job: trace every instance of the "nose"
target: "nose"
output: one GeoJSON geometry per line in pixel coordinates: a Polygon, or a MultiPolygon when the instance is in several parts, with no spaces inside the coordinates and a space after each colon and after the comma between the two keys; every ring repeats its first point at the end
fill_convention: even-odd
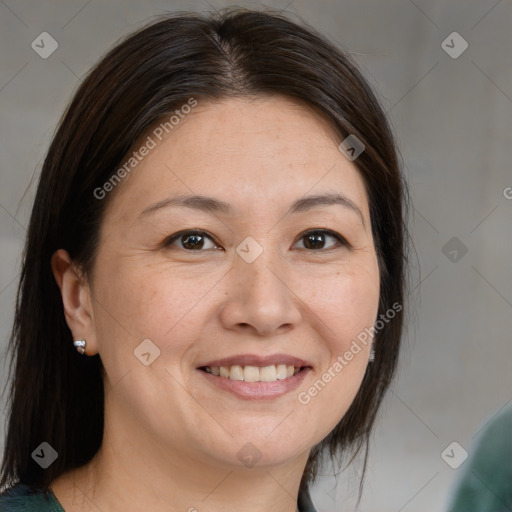
{"type": "Polygon", "coordinates": [[[234,263],[234,267],[228,275],[227,299],[221,311],[221,322],[226,329],[259,336],[269,336],[281,334],[292,330],[302,320],[301,307],[301,302],[294,290],[288,274],[282,265],[277,264],[274,257],[272,263],[265,251],[254,261],[250,264],[239,258],[234,263]]]}

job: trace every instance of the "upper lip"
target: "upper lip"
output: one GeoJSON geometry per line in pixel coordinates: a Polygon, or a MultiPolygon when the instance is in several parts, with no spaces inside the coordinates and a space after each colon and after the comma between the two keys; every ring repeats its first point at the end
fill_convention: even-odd
{"type": "Polygon", "coordinates": [[[198,366],[198,368],[207,367],[222,367],[220,366],[228,367],[236,365],[245,366],[251,366],[262,367],[274,365],[284,364],[288,366],[293,366],[298,368],[312,366],[309,362],[299,358],[285,354],[277,354],[265,356],[261,356],[254,354],[241,354],[233,356],[209,361],[198,366]]]}

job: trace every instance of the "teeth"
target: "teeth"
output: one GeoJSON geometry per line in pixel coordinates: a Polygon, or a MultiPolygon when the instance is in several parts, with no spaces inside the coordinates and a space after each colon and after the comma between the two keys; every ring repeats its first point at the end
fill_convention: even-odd
{"type": "Polygon", "coordinates": [[[244,380],[244,370],[241,366],[237,365],[233,365],[235,366],[232,366],[228,377],[234,380],[244,380]]]}
{"type": "Polygon", "coordinates": [[[286,378],[287,376],[287,366],[283,364],[281,364],[276,366],[277,370],[277,379],[282,380],[286,378]]]}
{"type": "Polygon", "coordinates": [[[259,372],[260,380],[263,382],[272,382],[277,380],[277,370],[275,365],[271,365],[273,366],[268,366],[261,368],[259,372]]]}
{"type": "Polygon", "coordinates": [[[296,374],[301,370],[291,365],[279,364],[263,367],[234,365],[230,367],[205,367],[205,371],[214,375],[226,378],[248,382],[273,382],[277,380],[283,380],[296,374]]]}
{"type": "MultiPolygon", "coordinates": [[[[249,382],[256,382],[260,380],[260,370],[258,367],[250,366],[245,366],[243,371],[244,381],[249,382]]],[[[230,377],[231,379],[231,374],[230,377]]]]}

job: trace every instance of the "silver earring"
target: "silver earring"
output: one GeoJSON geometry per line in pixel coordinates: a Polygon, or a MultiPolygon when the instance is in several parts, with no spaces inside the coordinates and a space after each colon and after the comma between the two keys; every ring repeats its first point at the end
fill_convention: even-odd
{"type": "Polygon", "coordinates": [[[77,340],[73,342],[74,345],[81,354],[84,355],[85,353],[85,349],[86,343],[85,339],[81,340],[77,340]]]}
{"type": "Polygon", "coordinates": [[[371,346],[370,353],[368,361],[371,362],[373,362],[375,359],[375,352],[373,348],[373,343],[371,346]]]}

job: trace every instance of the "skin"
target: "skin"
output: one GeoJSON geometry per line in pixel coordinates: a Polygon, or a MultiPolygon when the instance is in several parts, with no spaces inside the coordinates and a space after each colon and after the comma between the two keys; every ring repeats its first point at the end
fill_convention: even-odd
{"type": "Polygon", "coordinates": [[[368,363],[369,344],[306,405],[299,403],[298,394],[308,389],[346,352],[357,335],[376,321],[379,296],[379,274],[364,183],[354,164],[337,149],[341,141],[321,115],[282,96],[200,103],[112,192],[101,228],[99,251],[92,276],[81,281],[66,251],[56,251],[51,263],[61,291],[67,322],[75,339],[87,339],[86,355],[100,354],[105,370],[106,416],[103,446],[90,463],[53,481],[52,490],[67,511],[99,510],[118,511],[160,510],[185,511],[295,511],[300,480],[311,448],[322,440],[342,418],[355,397],[368,363]],[[243,400],[212,385],[195,369],[201,362],[241,354],[267,354],[285,353],[307,360],[313,367],[299,388],[272,400],[243,400]],[[207,195],[231,204],[233,214],[209,213],[184,207],[168,207],[140,217],[142,210],[166,198],[183,194],[207,195]],[[355,211],[339,205],[319,206],[303,213],[287,213],[291,204],[304,196],[340,192],[359,207],[365,224],[355,211]],[[183,237],[166,248],[164,241],[177,232],[194,228],[208,232],[203,248],[186,250],[183,237]],[[146,367],[134,355],[134,349],[146,338],[160,349],[160,356],[146,367]],[[235,250],[247,236],[254,238],[264,250],[252,263],[245,262],[235,250]],[[308,247],[304,231],[325,228],[344,236],[350,247],[327,235],[319,246],[308,247]],[[239,461],[236,453],[250,441],[261,452],[261,459],[250,469],[239,461]]]}

